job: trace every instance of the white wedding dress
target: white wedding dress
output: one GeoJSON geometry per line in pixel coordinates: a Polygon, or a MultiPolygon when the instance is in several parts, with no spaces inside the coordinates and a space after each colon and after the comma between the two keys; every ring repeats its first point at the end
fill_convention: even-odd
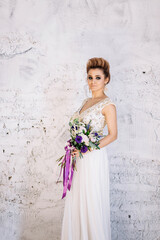
{"type": "MultiPolygon", "coordinates": [[[[75,169],[73,176],[72,183],[70,191],[67,189],[67,194],[65,198],[65,202],[63,219],[61,235],[61,240],[111,240],[110,215],[110,198],[109,175],[109,166],[108,161],[107,150],[106,146],[99,150],[99,149],[88,152],[81,158],[77,158],[76,162],[77,172],[75,169]]],[[[92,120],[91,124],[94,130],[100,130],[103,135],[103,129],[106,124],[104,115],[102,115],[102,108],[108,104],[114,104],[109,97],[108,97],[95,104],[89,108],[80,113],[80,111],[88,99],[85,99],[80,107],[72,116],[70,120],[77,118],[83,122],[88,123],[90,119],[92,120]]]]}

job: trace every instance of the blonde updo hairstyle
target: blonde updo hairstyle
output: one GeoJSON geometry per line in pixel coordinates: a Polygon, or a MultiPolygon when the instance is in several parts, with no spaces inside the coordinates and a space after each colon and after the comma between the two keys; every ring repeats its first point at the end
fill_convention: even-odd
{"type": "Polygon", "coordinates": [[[106,60],[102,58],[98,58],[94,57],[96,58],[92,58],[88,60],[86,70],[88,75],[88,71],[91,69],[97,68],[102,69],[106,79],[108,76],[108,82],[104,85],[107,85],[110,81],[110,66],[107,60],[106,60]]]}

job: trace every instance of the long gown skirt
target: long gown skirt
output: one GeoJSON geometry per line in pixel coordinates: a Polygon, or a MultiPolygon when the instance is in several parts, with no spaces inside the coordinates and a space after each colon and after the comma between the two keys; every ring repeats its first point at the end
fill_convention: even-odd
{"type": "Polygon", "coordinates": [[[76,162],[77,172],[75,169],[73,177],[70,191],[68,190],[65,199],[64,213],[63,218],[61,236],[61,240],[111,240],[110,215],[110,198],[109,191],[110,193],[109,180],[109,166],[108,159],[107,150],[106,146],[98,150],[94,150],[85,154],[83,158],[78,157],[76,162]]]}

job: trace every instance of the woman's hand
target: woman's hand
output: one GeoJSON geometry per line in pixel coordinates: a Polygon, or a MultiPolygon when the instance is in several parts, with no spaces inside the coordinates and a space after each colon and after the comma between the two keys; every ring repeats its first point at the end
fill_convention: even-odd
{"type": "MultiPolygon", "coordinates": [[[[79,154],[80,150],[76,149],[72,150],[71,153],[72,157],[77,157],[75,158],[79,157],[79,154]]],[[[82,154],[83,154],[83,153],[82,152],[82,154]]]]}
{"type": "MultiPolygon", "coordinates": [[[[80,150],[76,149],[75,149],[71,151],[72,156],[75,157],[79,157],[80,153],[79,155],[80,150]]],[[[89,150],[84,153],[81,154],[83,155],[87,154],[89,150]]],[[[91,151],[92,151],[92,150],[91,149],[91,151]]]]}

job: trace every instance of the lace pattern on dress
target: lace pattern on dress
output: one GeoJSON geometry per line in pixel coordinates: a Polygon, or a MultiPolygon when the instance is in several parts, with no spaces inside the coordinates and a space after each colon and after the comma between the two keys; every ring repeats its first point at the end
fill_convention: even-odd
{"type": "Polygon", "coordinates": [[[82,111],[84,112],[79,113],[82,108],[86,102],[87,102],[88,98],[84,100],[83,101],[81,105],[75,113],[71,116],[70,121],[71,121],[76,118],[77,118],[80,120],[78,121],[82,121],[88,124],[91,119],[91,125],[95,131],[100,131],[101,134],[103,134],[103,130],[106,124],[105,117],[102,113],[102,110],[106,105],[111,104],[115,105],[116,106],[114,102],[108,97],[104,99],[98,102],[85,110],[82,111]]]}

